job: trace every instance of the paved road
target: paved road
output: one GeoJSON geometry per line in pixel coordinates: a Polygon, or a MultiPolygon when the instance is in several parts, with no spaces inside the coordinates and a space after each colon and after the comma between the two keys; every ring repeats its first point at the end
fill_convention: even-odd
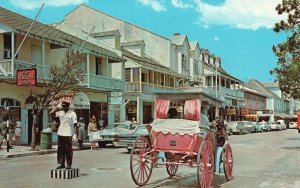
{"type": "MultiPolygon", "coordinates": [[[[126,149],[118,148],[106,148],[92,151],[88,150],[74,152],[74,167],[80,167],[80,177],[71,180],[53,179],[50,178],[50,170],[56,167],[56,154],[51,154],[12,158],[4,159],[0,159],[0,187],[10,188],[23,187],[68,188],[85,187],[101,187],[105,188],[109,187],[113,187],[131,188],[136,187],[131,178],[129,167],[129,154],[126,153],[126,149]]],[[[231,136],[230,139],[234,154],[234,170],[235,178],[227,183],[224,177],[215,175],[213,185],[214,188],[253,188],[257,187],[266,188],[296,188],[300,187],[300,134],[295,130],[289,130],[285,131],[251,134],[247,135],[231,136]]],[[[148,188],[161,187],[165,188],[170,187],[197,187],[196,173],[196,169],[181,166],[175,177],[169,178],[164,167],[154,168],[151,178],[146,187],[148,188]]]]}

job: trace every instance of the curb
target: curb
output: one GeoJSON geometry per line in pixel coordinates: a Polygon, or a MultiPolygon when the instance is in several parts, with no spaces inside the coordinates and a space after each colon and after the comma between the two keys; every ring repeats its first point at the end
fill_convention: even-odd
{"type": "MultiPolygon", "coordinates": [[[[52,154],[57,152],[57,151],[56,147],[55,149],[42,150],[38,151],[33,151],[26,153],[9,154],[0,155],[0,159],[3,158],[1,159],[13,158],[17,157],[30,156],[39,155],[52,154]]],[[[73,148],[73,151],[82,151],[77,148],[73,148]]],[[[81,150],[86,150],[90,149],[89,147],[85,147],[81,150]]]]}

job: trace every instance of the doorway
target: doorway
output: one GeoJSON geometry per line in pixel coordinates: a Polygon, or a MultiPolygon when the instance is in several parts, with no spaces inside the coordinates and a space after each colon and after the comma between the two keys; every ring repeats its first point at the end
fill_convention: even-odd
{"type": "MultiPolygon", "coordinates": [[[[40,135],[43,128],[43,114],[40,114],[39,119],[38,126],[36,127],[35,134],[35,143],[38,144],[40,143],[40,135]]],[[[28,143],[31,143],[32,139],[32,133],[33,117],[32,112],[33,110],[31,109],[29,110],[28,111],[28,143]]]]}

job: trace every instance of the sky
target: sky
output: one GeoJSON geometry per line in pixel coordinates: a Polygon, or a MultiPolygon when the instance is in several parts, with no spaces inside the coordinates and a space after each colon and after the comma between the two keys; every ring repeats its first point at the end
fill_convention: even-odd
{"type": "Polygon", "coordinates": [[[222,66],[225,70],[233,76],[245,82],[250,79],[255,79],[261,81],[274,81],[275,77],[269,72],[277,66],[277,58],[272,51],[272,46],[284,42],[287,36],[283,33],[275,33],[273,30],[275,23],[286,18],[277,14],[275,10],[276,5],[282,0],[47,0],[0,0],[0,6],[30,18],[34,19],[44,1],[45,5],[37,20],[45,24],[58,22],[64,19],[65,15],[75,9],[78,5],[83,4],[153,32],[161,36],[170,38],[175,33],[179,33],[183,35],[187,35],[189,41],[195,41],[199,42],[201,48],[207,49],[213,54],[221,58],[222,66]]]}

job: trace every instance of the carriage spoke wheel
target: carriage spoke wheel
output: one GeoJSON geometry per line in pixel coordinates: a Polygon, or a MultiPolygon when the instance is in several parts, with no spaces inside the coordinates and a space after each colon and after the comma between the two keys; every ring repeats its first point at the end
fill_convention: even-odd
{"type": "Polygon", "coordinates": [[[228,144],[226,144],[225,148],[224,146],[224,151],[222,153],[222,157],[224,168],[224,170],[225,176],[228,181],[232,179],[233,177],[233,159],[231,146],[228,144]]]}
{"type": "Polygon", "coordinates": [[[132,178],[136,185],[140,186],[144,186],[148,181],[149,180],[152,173],[153,166],[152,159],[152,153],[148,154],[149,155],[144,155],[145,153],[150,151],[151,150],[151,146],[149,141],[146,137],[142,136],[137,138],[131,150],[130,159],[130,169],[132,178]]]}
{"type": "MultiPolygon", "coordinates": [[[[174,176],[176,173],[178,169],[179,165],[177,164],[169,164],[167,162],[166,166],[166,169],[169,175],[170,176],[174,176]]],[[[169,162],[171,161],[166,161],[169,162]]]]}
{"type": "Polygon", "coordinates": [[[198,181],[200,188],[208,188],[211,186],[213,178],[214,172],[214,155],[212,145],[210,141],[206,140],[207,141],[203,141],[198,151],[197,160],[197,169],[198,181]]]}

